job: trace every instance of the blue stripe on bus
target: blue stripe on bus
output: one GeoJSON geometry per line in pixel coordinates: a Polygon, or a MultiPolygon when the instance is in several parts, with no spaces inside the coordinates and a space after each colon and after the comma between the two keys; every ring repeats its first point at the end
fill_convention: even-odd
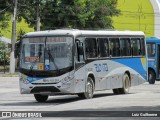
{"type": "Polygon", "coordinates": [[[143,64],[145,63],[142,63],[141,58],[127,58],[125,59],[113,59],[113,61],[117,62],[124,65],[129,67],[130,68],[131,68],[137,72],[146,80],[147,79],[146,76],[147,70],[147,66],[143,64]]]}

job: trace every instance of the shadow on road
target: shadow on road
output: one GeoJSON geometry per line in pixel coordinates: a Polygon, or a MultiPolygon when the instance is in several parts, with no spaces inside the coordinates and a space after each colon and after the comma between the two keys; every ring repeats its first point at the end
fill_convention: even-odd
{"type": "MultiPolygon", "coordinates": [[[[24,99],[25,102],[23,102],[23,100],[19,102],[18,103],[15,99],[16,102],[14,102],[10,101],[10,103],[0,104],[0,106],[42,106],[46,105],[45,106],[48,104],[49,105],[57,105],[69,103],[79,101],[81,101],[86,100],[79,97],[76,95],[63,95],[61,96],[50,96],[48,100],[46,102],[42,103],[36,102],[36,100],[34,101],[28,100],[28,103],[27,101],[26,103],[27,100],[24,99]]],[[[114,96],[114,94],[112,93],[101,93],[99,94],[95,94],[93,98],[94,99],[104,97],[114,96]]]]}

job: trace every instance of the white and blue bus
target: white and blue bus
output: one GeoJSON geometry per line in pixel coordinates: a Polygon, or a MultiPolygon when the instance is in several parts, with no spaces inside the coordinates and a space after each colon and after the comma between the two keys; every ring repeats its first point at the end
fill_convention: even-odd
{"type": "Polygon", "coordinates": [[[148,81],[150,84],[154,84],[155,82],[155,80],[159,80],[160,78],[160,38],[154,37],[148,37],[150,38],[146,38],[147,45],[148,59],[148,81]]]}
{"type": "Polygon", "coordinates": [[[147,68],[146,51],[146,47],[145,36],[143,32],[119,31],[107,31],[99,30],[101,31],[81,30],[63,30],[58,30],[44,31],[34,32],[28,33],[23,36],[20,42],[20,75],[20,90],[21,94],[34,94],[35,99],[39,102],[45,102],[48,98],[48,96],[64,94],[77,94],[79,97],[88,99],[93,97],[94,92],[97,91],[111,89],[113,90],[114,94],[124,94],[128,93],[130,87],[144,83],[147,79],[147,68]]]}

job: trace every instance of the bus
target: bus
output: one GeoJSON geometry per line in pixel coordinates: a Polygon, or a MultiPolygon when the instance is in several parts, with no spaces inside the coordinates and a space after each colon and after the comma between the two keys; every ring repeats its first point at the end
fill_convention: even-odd
{"type": "Polygon", "coordinates": [[[93,30],[63,29],[58,29],[56,30],[42,31],[36,32],[32,32],[25,34],[22,38],[20,42],[19,67],[20,74],[19,75],[20,90],[21,94],[34,94],[35,99],[39,102],[45,102],[48,98],[48,96],[57,95],[71,94],[75,94],[84,99],[89,99],[93,97],[95,91],[105,90],[112,89],[114,94],[128,94],[130,87],[144,83],[147,79],[147,72],[146,45],[145,36],[143,32],[137,31],[138,32],[126,31],[93,30]]]}
{"type": "Polygon", "coordinates": [[[148,59],[148,81],[150,84],[154,84],[156,80],[159,80],[160,78],[160,38],[154,37],[148,37],[150,38],[146,38],[147,45],[148,59]]]}

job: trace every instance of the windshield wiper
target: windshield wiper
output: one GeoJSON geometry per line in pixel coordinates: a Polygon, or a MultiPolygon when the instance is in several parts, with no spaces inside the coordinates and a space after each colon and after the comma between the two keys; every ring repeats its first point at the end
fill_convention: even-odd
{"type": "Polygon", "coordinates": [[[56,63],[55,62],[54,58],[51,53],[49,48],[48,47],[47,52],[49,56],[49,59],[50,57],[57,71],[58,70],[59,72],[59,69],[56,63]]]}

